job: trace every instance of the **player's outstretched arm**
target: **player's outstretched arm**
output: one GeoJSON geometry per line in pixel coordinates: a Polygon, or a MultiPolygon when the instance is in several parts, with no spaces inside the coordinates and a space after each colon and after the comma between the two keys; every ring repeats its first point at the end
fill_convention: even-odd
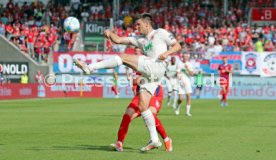
{"type": "Polygon", "coordinates": [[[129,68],[127,66],[126,69],[126,75],[129,82],[131,78],[129,77],[131,77],[129,72],[129,68]]]}
{"type": "Polygon", "coordinates": [[[192,76],[195,74],[194,71],[190,68],[188,67],[190,66],[185,65],[185,67],[189,75],[192,76]]]}
{"type": "Polygon", "coordinates": [[[104,36],[108,39],[110,39],[113,43],[118,44],[126,44],[126,45],[130,44],[130,42],[128,38],[129,37],[119,37],[119,36],[108,29],[104,31],[104,36]]]}
{"type": "Polygon", "coordinates": [[[230,74],[233,72],[232,68],[231,68],[226,71],[230,74]]]}
{"type": "Polygon", "coordinates": [[[159,56],[160,61],[161,60],[165,60],[170,54],[179,52],[181,49],[181,47],[179,43],[178,42],[177,40],[176,42],[172,44],[170,49],[159,56]]]}

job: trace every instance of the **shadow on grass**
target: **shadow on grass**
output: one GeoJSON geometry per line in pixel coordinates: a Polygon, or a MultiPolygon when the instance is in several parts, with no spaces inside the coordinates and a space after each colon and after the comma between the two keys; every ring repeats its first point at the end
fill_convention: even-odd
{"type": "MultiPolygon", "coordinates": [[[[28,150],[31,150],[40,151],[45,150],[91,150],[106,151],[110,151],[114,152],[114,151],[110,146],[106,146],[90,145],[76,145],[74,146],[53,146],[49,148],[42,148],[34,147],[28,150]]],[[[130,147],[124,147],[124,151],[129,152],[138,151],[130,147]]]]}

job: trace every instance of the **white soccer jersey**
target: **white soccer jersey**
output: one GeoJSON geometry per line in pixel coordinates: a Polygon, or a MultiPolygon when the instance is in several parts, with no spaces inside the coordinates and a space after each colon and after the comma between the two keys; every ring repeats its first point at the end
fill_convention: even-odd
{"type": "Polygon", "coordinates": [[[141,36],[128,37],[131,44],[138,47],[143,50],[144,54],[152,59],[158,59],[159,55],[160,55],[168,50],[168,47],[172,45],[176,40],[173,35],[169,32],[163,29],[159,28],[160,29],[154,30],[148,35],[146,36],[141,36]]]}
{"type": "Polygon", "coordinates": [[[189,61],[184,63],[182,62],[178,63],[177,71],[180,75],[183,80],[190,80],[190,76],[187,70],[188,67],[189,70],[192,71],[193,71],[192,65],[189,61]],[[187,66],[187,68],[186,68],[185,66],[187,66]]]}
{"type": "Polygon", "coordinates": [[[167,77],[172,78],[177,78],[177,64],[171,65],[173,64],[169,64],[167,67],[166,73],[167,77]]]}

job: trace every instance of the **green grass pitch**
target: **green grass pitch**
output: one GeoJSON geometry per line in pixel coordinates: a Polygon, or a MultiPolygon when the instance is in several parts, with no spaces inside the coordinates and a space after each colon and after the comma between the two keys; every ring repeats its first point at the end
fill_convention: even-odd
{"type": "Polygon", "coordinates": [[[144,154],[139,152],[139,149],[145,145],[149,139],[149,134],[141,118],[134,120],[130,126],[129,133],[125,141],[124,148],[124,152],[119,153],[114,151],[110,151],[109,144],[116,142],[117,132],[121,119],[123,113],[130,100],[128,99],[86,99],[68,98],[64,99],[39,99],[7,101],[0,101],[0,160],[99,160],[103,159],[118,160],[130,159],[149,160],[242,160],[275,160],[276,156],[276,101],[238,100],[230,100],[227,108],[220,108],[218,100],[192,100],[192,111],[193,117],[188,117],[184,116],[184,106],[179,116],[175,116],[172,109],[164,105],[159,114],[159,117],[163,123],[168,135],[172,137],[174,150],[170,153],[165,152],[163,147],[158,150],[154,150],[144,154]]]}

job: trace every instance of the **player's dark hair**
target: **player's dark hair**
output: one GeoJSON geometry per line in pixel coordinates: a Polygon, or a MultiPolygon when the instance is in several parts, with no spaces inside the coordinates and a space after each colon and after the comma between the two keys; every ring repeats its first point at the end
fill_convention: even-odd
{"type": "Polygon", "coordinates": [[[150,22],[151,25],[153,25],[152,17],[150,13],[141,13],[143,14],[138,14],[135,16],[135,20],[142,19],[150,22]]]}

